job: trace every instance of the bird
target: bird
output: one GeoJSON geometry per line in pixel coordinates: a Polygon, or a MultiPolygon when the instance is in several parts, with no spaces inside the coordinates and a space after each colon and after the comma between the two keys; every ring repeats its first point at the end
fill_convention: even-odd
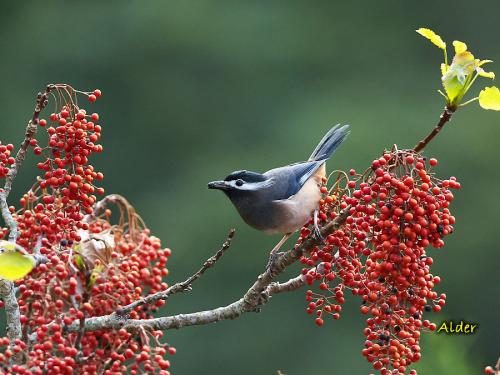
{"type": "Polygon", "coordinates": [[[279,233],[285,235],[270,252],[272,257],[292,234],[306,224],[314,216],[314,233],[322,240],[317,218],[321,193],[320,189],[326,176],[325,164],[350,133],[349,126],[337,124],[326,133],[314,150],[308,160],[272,169],[262,173],[245,170],[238,170],[231,173],[223,180],[208,182],[208,188],[222,191],[231,201],[242,218],[249,226],[268,234],[274,234],[279,233]]]}

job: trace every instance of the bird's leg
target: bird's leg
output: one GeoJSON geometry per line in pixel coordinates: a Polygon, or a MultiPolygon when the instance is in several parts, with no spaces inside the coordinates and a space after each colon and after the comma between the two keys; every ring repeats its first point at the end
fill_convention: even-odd
{"type": "Polygon", "coordinates": [[[268,263],[266,269],[272,268],[271,267],[276,260],[279,254],[278,251],[281,247],[288,239],[291,235],[293,233],[288,233],[283,236],[283,237],[271,251],[270,254],[268,263]]]}
{"type": "Polygon", "coordinates": [[[319,210],[315,208],[313,216],[314,224],[314,233],[317,238],[322,242],[326,241],[325,240],[321,233],[318,223],[318,218],[319,210]]]}

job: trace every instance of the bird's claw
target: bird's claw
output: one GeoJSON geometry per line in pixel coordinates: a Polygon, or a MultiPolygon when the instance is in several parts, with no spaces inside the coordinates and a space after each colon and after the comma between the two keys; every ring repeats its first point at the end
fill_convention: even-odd
{"type": "Polygon", "coordinates": [[[323,243],[325,242],[325,240],[321,233],[318,222],[318,216],[319,212],[318,209],[316,209],[313,214],[313,224],[315,237],[323,243]]]}
{"type": "Polygon", "coordinates": [[[322,242],[325,242],[325,239],[321,233],[319,226],[315,225],[314,228],[314,234],[316,238],[322,242]]]}

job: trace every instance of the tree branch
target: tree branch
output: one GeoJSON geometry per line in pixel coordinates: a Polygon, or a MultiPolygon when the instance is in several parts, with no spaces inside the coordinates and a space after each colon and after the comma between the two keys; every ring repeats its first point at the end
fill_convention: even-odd
{"type": "MultiPolygon", "coordinates": [[[[13,182],[21,166],[25,159],[30,140],[34,138],[37,132],[40,112],[44,109],[48,101],[48,95],[54,86],[48,85],[44,93],[38,93],[33,115],[26,128],[25,137],[16,155],[14,165],[12,165],[6,177],[5,185],[0,191],[0,206],[2,217],[9,230],[9,241],[15,243],[19,234],[17,228],[17,224],[10,211],[7,200],[11,190],[13,182]]],[[[8,280],[0,279],[0,296],[5,303],[6,319],[7,335],[10,341],[10,346],[15,345],[15,340],[22,337],[19,306],[16,297],[14,283],[8,280]]],[[[37,263],[45,260],[37,253],[35,258],[37,263]]]]}
{"type": "Polygon", "coordinates": [[[16,298],[15,291],[14,283],[8,280],[0,279],[0,295],[5,305],[6,320],[7,336],[10,341],[10,346],[15,345],[15,340],[21,338],[22,334],[20,319],[20,315],[19,306],[16,298]]]}
{"type": "Polygon", "coordinates": [[[422,151],[433,139],[441,130],[446,123],[449,122],[452,116],[456,109],[451,108],[447,106],[441,114],[440,119],[438,123],[432,131],[422,140],[415,145],[413,150],[416,152],[422,151]]]}
{"type": "Polygon", "coordinates": [[[14,165],[11,166],[7,175],[3,190],[0,190],[0,205],[3,219],[9,228],[9,241],[14,242],[17,240],[18,234],[17,224],[10,213],[7,200],[11,190],[14,179],[15,179],[20,168],[25,159],[27,150],[30,142],[36,135],[38,127],[40,113],[44,109],[48,102],[48,96],[50,92],[54,87],[53,85],[48,85],[44,93],[38,93],[34,112],[32,118],[28,123],[25,133],[25,137],[16,155],[14,165]]]}
{"type": "MultiPolygon", "coordinates": [[[[309,237],[304,242],[295,245],[293,249],[286,252],[277,258],[266,271],[259,275],[255,282],[248,290],[242,298],[226,306],[204,311],[150,319],[129,319],[122,315],[115,313],[104,316],[88,318],[85,321],[85,331],[93,331],[105,329],[115,329],[124,328],[132,330],[142,327],[147,329],[160,330],[179,328],[196,325],[203,325],[229,319],[235,319],[248,312],[258,311],[260,307],[266,304],[272,295],[297,289],[304,284],[300,275],[284,283],[273,283],[274,278],[299,259],[305,253],[309,252],[316,246],[320,244],[320,240],[315,237],[309,237]]],[[[336,219],[323,226],[320,233],[325,237],[340,227],[345,221],[348,215],[348,209],[344,209],[336,219]]],[[[70,332],[75,332],[79,330],[80,326],[79,322],[74,322],[64,328],[70,332]]]]}
{"type": "Polygon", "coordinates": [[[283,283],[276,282],[272,283],[268,286],[266,290],[266,294],[271,295],[287,292],[293,291],[302,287],[305,283],[303,275],[299,275],[283,283]]]}

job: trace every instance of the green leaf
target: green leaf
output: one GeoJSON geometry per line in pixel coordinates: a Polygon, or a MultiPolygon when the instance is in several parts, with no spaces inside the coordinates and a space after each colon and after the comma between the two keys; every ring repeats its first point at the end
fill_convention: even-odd
{"type": "Polygon", "coordinates": [[[0,241],[0,277],[12,281],[20,279],[26,276],[35,266],[35,260],[33,256],[23,253],[24,250],[19,246],[7,241],[0,241]]]}
{"type": "Polygon", "coordinates": [[[487,78],[494,79],[495,77],[495,73],[493,72],[487,72],[483,69],[479,67],[477,67],[476,70],[479,76],[487,78]]]}
{"type": "Polygon", "coordinates": [[[493,86],[494,87],[487,87],[480,92],[479,97],[479,103],[481,107],[485,109],[492,110],[500,111],[500,91],[497,87],[493,86]]]}
{"type": "Polygon", "coordinates": [[[465,93],[465,88],[469,78],[474,71],[477,65],[476,61],[471,53],[467,51],[455,55],[452,63],[443,75],[442,78],[443,85],[450,103],[458,104],[465,93]]]}
{"type": "Polygon", "coordinates": [[[456,40],[452,43],[455,49],[455,53],[458,54],[460,54],[467,51],[467,45],[464,43],[456,40]]]}
{"type": "Polygon", "coordinates": [[[433,31],[427,28],[419,28],[416,32],[428,39],[435,45],[439,48],[444,50],[445,48],[446,50],[446,44],[439,35],[438,35],[433,31]]]}

